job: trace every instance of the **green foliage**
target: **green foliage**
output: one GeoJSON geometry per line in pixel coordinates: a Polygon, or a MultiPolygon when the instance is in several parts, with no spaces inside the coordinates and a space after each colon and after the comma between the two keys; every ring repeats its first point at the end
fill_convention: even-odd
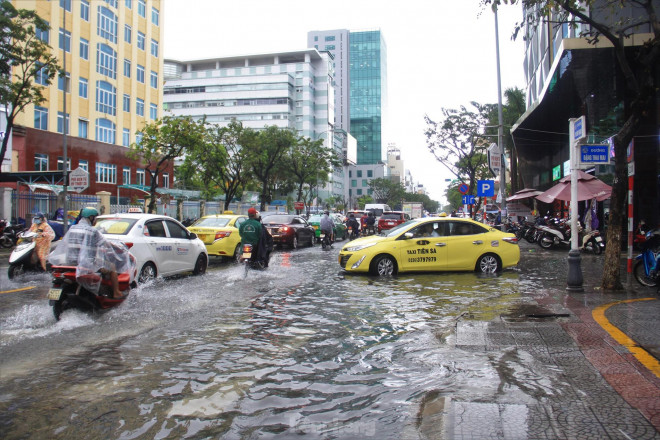
{"type": "Polygon", "coordinates": [[[385,178],[376,178],[369,181],[369,186],[372,191],[372,196],[377,203],[385,203],[391,206],[398,205],[403,200],[406,193],[403,185],[399,182],[394,182],[385,178]]]}
{"type": "Polygon", "coordinates": [[[40,18],[35,11],[14,8],[8,0],[1,0],[0,5],[0,102],[7,107],[7,127],[0,151],[0,158],[4,158],[16,116],[29,104],[39,105],[47,101],[43,95],[44,85],[35,83],[35,77],[39,73],[46,85],[51,84],[55,76],[60,70],[57,59],[52,53],[52,49],[48,44],[36,38],[36,30],[45,31],[50,29],[47,22],[40,18]]]}
{"type": "Polygon", "coordinates": [[[374,200],[370,195],[366,194],[361,196],[357,199],[357,204],[360,210],[364,210],[366,204],[373,203],[374,203],[374,200]]]}
{"type": "Polygon", "coordinates": [[[309,138],[298,138],[296,143],[292,144],[283,157],[283,161],[284,174],[288,176],[294,185],[297,192],[297,201],[303,201],[303,190],[306,185],[310,187],[317,186],[322,186],[328,181],[329,175],[333,167],[340,166],[341,164],[334,151],[325,148],[323,139],[313,141],[309,138]]]}
{"type": "Polygon", "coordinates": [[[177,117],[168,116],[147,124],[138,132],[142,137],[140,143],[132,144],[127,156],[133,159],[142,161],[151,178],[149,213],[155,212],[156,206],[156,198],[157,178],[175,158],[182,156],[186,149],[204,148],[207,141],[207,134],[203,120],[198,122],[189,117],[177,117]]]}

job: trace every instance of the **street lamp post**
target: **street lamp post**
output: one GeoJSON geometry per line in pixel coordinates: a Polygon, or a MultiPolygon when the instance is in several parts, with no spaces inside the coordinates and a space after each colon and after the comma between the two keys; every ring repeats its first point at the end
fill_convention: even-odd
{"type": "Polygon", "coordinates": [[[67,131],[68,127],[67,108],[67,91],[66,62],[66,48],[67,44],[66,35],[66,6],[62,8],[63,20],[62,18],[64,35],[63,36],[63,72],[64,76],[63,81],[63,133],[63,208],[64,212],[63,219],[63,233],[66,234],[68,227],[68,168],[67,145],[67,131]]]}
{"type": "Polygon", "coordinates": [[[503,219],[501,227],[505,232],[508,215],[506,215],[506,170],[505,155],[503,141],[503,125],[502,102],[501,82],[500,63],[499,40],[497,7],[496,5],[494,11],[495,21],[495,30],[496,36],[495,40],[496,44],[497,75],[498,89],[498,140],[499,154],[501,155],[500,174],[501,213],[505,213],[505,219],[503,219]]]}

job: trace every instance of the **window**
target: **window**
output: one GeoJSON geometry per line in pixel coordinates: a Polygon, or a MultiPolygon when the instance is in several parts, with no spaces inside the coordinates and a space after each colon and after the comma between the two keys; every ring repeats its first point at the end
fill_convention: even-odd
{"type": "Polygon", "coordinates": [[[135,142],[138,146],[139,145],[141,144],[142,136],[143,136],[142,133],[137,132],[135,136],[135,142]]]}
{"type": "Polygon", "coordinates": [[[137,169],[136,172],[136,184],[141,185],[145,185],[145,170],[143,169],[137,169]]]}
{"type": "Polygon", "coordinates": [[[115,142],[115,125],[112,121],[102,118],[96,119],[96,140],[99,141],[114,144],[115,142]]]}
{"type": "MultiPolygon", "coordinates": [[[[57,125],[57,132],[59,133],[63,133],[64,129],[64,121],[65,117],[63,112],[58,112],[57,125]]],[[[69,134],[69,122],[70,116],[67,112],[66,117],[66,134],[69,134]]]]}
{"type": "Polygon", "coordinates": [[[372,178],[373,176],[373,170],[367,170],[367,176],[368,178],[372,178]]]}
{"type": "Polygon", "coordinates": [[[157,72],[151,71],[150,79],[151,87],[156,88],[158,88],[158,76],[157,72]]]}
{"type": "Polygon", "coordinates": [[[112,42],[113,43],[117,43],[117,19],[115,14],[104,6],[98,6],[98,12],[99,10],[97,24],[98,32],[97,30],[98,35],[112,42]]]}
{"type": "Polygon", "coordinates": [[[159,25],[159,10],[154,7],[152,7],[152,12],[151,16],[152,20],[152,23],[157,26],[159,25]]]}
{"type": "Polygon", "coordinates": [[[123,167],[122,179],[122,183],[125,185],[129,185],[130,183],[130,167],[123,167]]]}
{"type": "Polygon", "coordinates": [[[59,77],[58,75],[58,89],[62,91],[66,90],[67,93],[70,93],[70,75],[67,71],[64,76],[60,75],[59,77]]]}
{"type": "Polygon", "coordinates": [[[367,179],[363,179],[362,182],[362,187],[368,187],[369,185],[368,186],[368,181],[367,179]]]}
{"type": "Polygon", "coordinates": [[[124,94],[123,97],[123,111],[126,112],[130,112],[130,97],[128,94],[124,94]]]}
{"type": "Polygon", "coordinates": [[[49,81],[48,75],[44,68],[43,67],[36,71],[35,77],[35,81],[37,84],[44,85],[48,85],[48,81],[49,81]]]}
{"type": "Polygon", "coordinates": [[[157,108],[156,104],[151,103],[150,106],[150,119],[155,120],[157,119],[157,108]]]}
{"type": "Polygon", "coordinates": [[[85,0],[81,0],[80,18],[84,20],[85,21],[89,21],[89,2],[85,0]]]}
{"type": "Polygon", "coordinates": [[[34,122],[34,128],[44,130],[48,130],[48,109],[40,106],[35,106],[34,122]]]}
{"type": "Polygon", "coordinates": [[[124,76],[128,78],[132,77],[131,76],[131,61],[127,59],[124,59],[124,76]]]}
{"type": "Polygon", "coordinates": [[[111,6],[115,8],[116,9],[118,5],[117,2],[117,0],[105,0],[106,3],[111,6]]]}
{"type": "Polygon", "coordinates": [[[111,115],[116,115],[116,91],[115,87],[111,84],[107,82],[103,81],[97,81],[96,106],[96,110],[111,115]]]}
{"type": "Polygon", "coordinates": [[[71,0],[60,0],[60,7],[65,9],[66,11],[71,12],[71,0]]]}
{"type": "Polygon", "coordinates": [[[66,51],[66,52],[70,52],[71,50],[71,34],[69,31],[65,31],[62,27],[59,30],[59,48],[66,51]]]}
{"type": "Polygon", "coordinates": [[[124,128],[123,130],[123,134],[122,145],[125,147],[129,147],[130,145],[130,131],[128,128],[124,128]]]}
{"type": "Polygon", "coordinates": [[[86,120],[79,119],[79,127],[78,136],[82,138],[87,138],[88,136],[88,121],[86,120]]]}
{"type": "Polygon", "coordinates": [[[89,41],[81,37],[80,42],[80,58],[84,60],[88,60],[89,58],[89,41]]]}
{"type": "Polygon", "coordinates": [[[130,44],[132,41],[132,30],[131,26],[127,25],[125,25],[124,34],[124,40],[125,42],[130,44]]]}
{"type": "Polygon", "coordinates": [[[139,98],[137,98],[136,101],[136,114],[139,116],[144,116],[144,100],[139,98]]]}
{"type": "Polygon", "coordinates": [[[139,65],[137,65],[136,76],[138,82],[143,83],[145,82],[145,70],[143,66],[139,65]]]}
{"type": "Polygon", "coordinates": [[[36,153],[35,155],[34,166],[34,170],[37,171],[48,171],[48,154],[36,153]]]}
{"type": "Polygon", "coordinates": [[[186,239],[188,238],[188,233],[185,228],[184,228],[178,224],[171,220],[165,220],[171,238],[186,239]]]}
{"type": "Polygon", "coordinates": [[[103,43],[97,43],[97,72],[101,74],[109,77],[115,80],[116,76],[116,67],[117,61],[116,52],[109,46],[103,43]]]}
{"type": "Polygon", "coordinates": [[[164,188],[168,188],[170,187],[169,178],[169,173],[163,173],[163,186],[164,188]]]}
{"type": "Polygon", "coordinates": [[[137,45],[139,49],[144,50],[145,50],[145,34],[139,31],[138,30],[137,37],[137,45]]]}
{"type": "Polygon", "coordinates": [[[49,44],[49,24],[47,21],[46,24],[47,28],[43,30],[36,28],[35,29],[35,34],[36,38],[48,44],[49,44]]]}
{"type": "Polygon", "coordinates": [[[145,0],[137,0],[138,8],[138,15],[141,17],[146,17],[146,4],[145,0]]]}
{"type": "Polygon", "coordinates": [[[357,170],[357,177],[360,178],[362,177],[362,170],[357,170]]]}
{"type": "Polygon", "coordinates": [[[326,51],[333,50],[335,50],[335,45],[326,45],[325,48],[326,51]]]}
{"type": "Polygon", "coordinates": [[[128,9],[132,9],[132,0],[125,0],[125,7],[128,9]]]}
{"type": "Polygon", "coordinates": [[[352,181],[351,179],[351,187],[357,187],[357,180],[353,179],[352,181]]]}
{"type": "Polygon", "coordinates": [[[357,189],[356,192],[358,196],[363,194],[363,193],[362,189],[357,189]]]}
{"type": "MultiPolygon", "coordinates": [[[[63,170],[64,158],[61,156],[58,157],[57,166],[57,170],[63,170]]],[[[69,156],[67,159],[67,170],[70,171],[71,169],[71,159],[69,156]]]]}
{"type": "Polygon", "coordinates": [[[116,165],[98,162],[96,164],[96,183],[103,183],[116,184],[117,176],[117,172],[116,165]]]}
{"type": "Polygon", "coordinates": [[[155,56],[153,57],[158,57],[158,50],[159,44],[157,40],[152,39],[151,42],[151,55],[155,56]]]}
{"type": "Polygon", "coordinates": [[[80,168],[88,172],[89,172],[88,163],[88,161],[86,160],[79,160],[79,168],[80,168]]]}

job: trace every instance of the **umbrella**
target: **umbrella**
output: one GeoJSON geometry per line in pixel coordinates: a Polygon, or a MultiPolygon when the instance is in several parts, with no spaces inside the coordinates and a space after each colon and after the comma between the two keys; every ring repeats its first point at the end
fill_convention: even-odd
{"type": "MultiPolygon", "coordinates": [[[[588,200],[594,198],[600,201],[606,200],[610,197],[612,188],[594,176],[578,170],[578,201],[588,200]]],[[[569,175],[561,179],[558,184],[546,191],[536,197],[537,200],[546,203],[551,203],[556,199],[570,201],[571,197],[571,176],[569,175]]]]}
{"type": "Polygon", "coordinates": [[[526,188],[519,191],[518,191],[513,195],[507,198],[506,201],[512,201],[524,199],[534,197],[538,195],[542,194],[542,191],[534,189],[528,188],[526,188]]]}

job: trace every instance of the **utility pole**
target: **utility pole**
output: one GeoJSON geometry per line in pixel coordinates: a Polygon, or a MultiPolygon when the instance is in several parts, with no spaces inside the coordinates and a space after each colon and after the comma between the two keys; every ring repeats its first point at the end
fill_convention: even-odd
{"type": "Polygon", "coordinates": [[[66,31],[66,3],[62,9],[63,18],[62,20],[63,34],[63,72],[64,76],[63,81],[63,133],[63,208],[64,212],[63,219],[63,233],[66,234],[68,227],[68,168],[67,145],[67,131],[68,127],[67,108],[67,90],[68,84],[66,74],[66,48],[67,44],[66,31]]]}
{"type": "Polygon", "coordinates": [[[503,125],[502,102],[501,80],[500,65],[499,39],[497,6],[496,4],[494,9],[495,23],[495,32],[496,36],[495,40],[496,44],[497,75],[498,91],[498,145],[501,156],[500,178],[501,212],[506,216],[502,220],[501,228],[505,232],[508,215],[506,213],[506,159],[503,141],[503,125]]]}

